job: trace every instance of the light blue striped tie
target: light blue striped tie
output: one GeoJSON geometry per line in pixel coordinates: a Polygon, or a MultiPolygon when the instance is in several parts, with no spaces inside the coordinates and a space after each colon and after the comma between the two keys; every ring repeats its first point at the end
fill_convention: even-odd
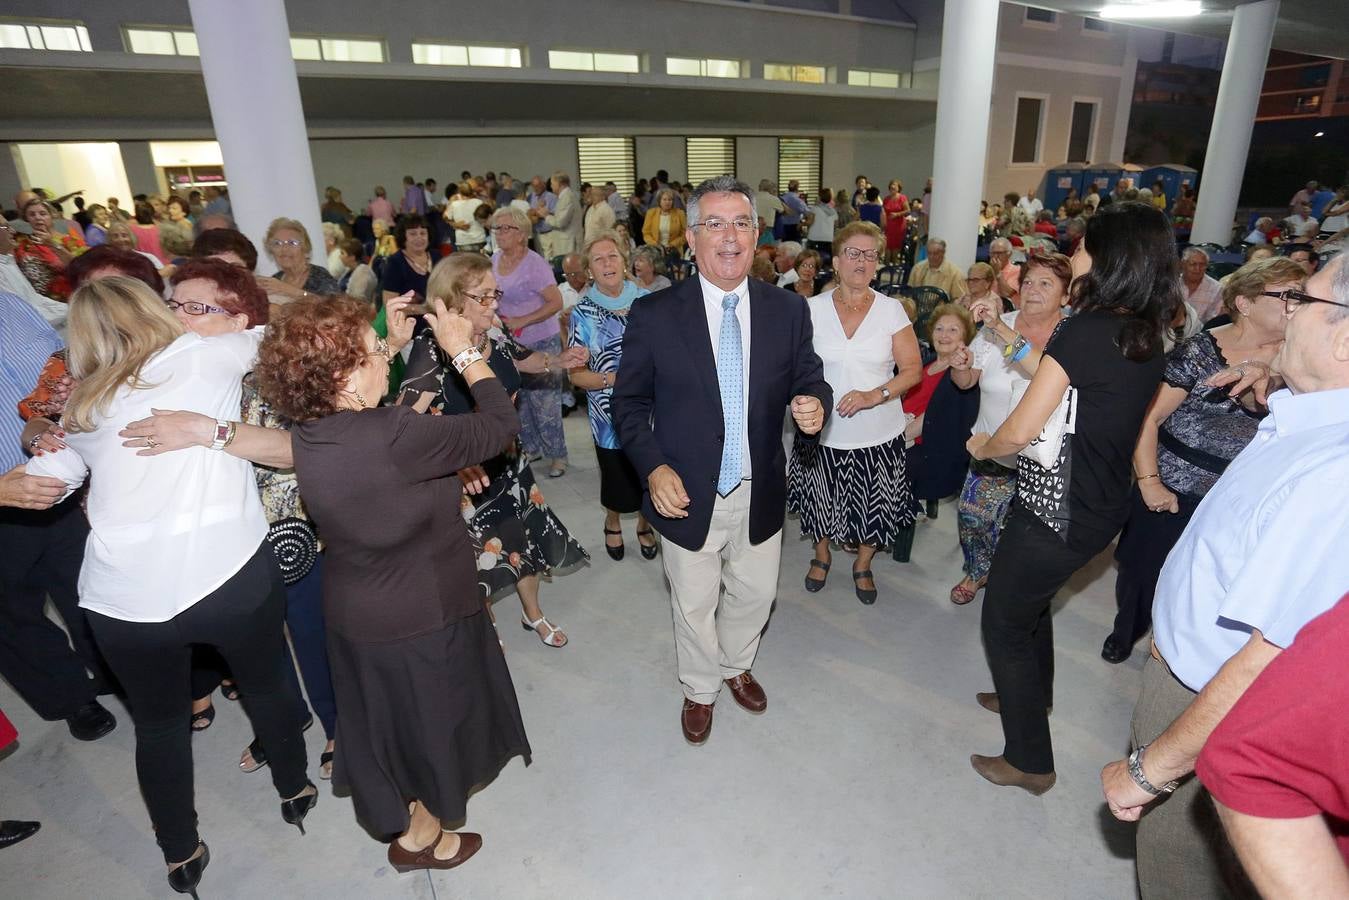
{"type": "Polygon", "coordinates": [[[720,330],[717,370],[723,414],[724,434],[722,459],[717,488],[719,494],[724,497],[738,485],[742,477],[743,467],[741,438],[744,426],[743,393],[744,378],[741,334],[736,308],[740,298],[734,293],[725,295],[722,302],[723,314],[720,330]]]}

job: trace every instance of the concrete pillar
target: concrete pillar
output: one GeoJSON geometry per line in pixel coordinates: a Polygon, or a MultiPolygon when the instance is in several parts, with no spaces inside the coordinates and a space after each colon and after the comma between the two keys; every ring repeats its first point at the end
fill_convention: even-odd
{"type": "Polygon", "coordinates": [[[932,207],[929,211],[929,235],[947,241],[947,258],[963,269],[974,262],[978,231],[978,216],[984,184],[989,124],[995,61],[999,0],[945,0],[934,149],[932,207]]]}
{"type": "Polygon", "coordinates": [[[1121,67],[1121,73],[1109,148],[1105,157],[1091,160],[1092,163],[1108,162],[1121,163],[1126,162],[1125,155],[1126,141],[1135,86],[1138,59],[1137,48],[1137,31],[1129,27],[1126,42],[1126,51],[1121,67]]]}
{"type": "Polygon", "coordinates": [[[1261,0],[1235,7],[1206,154],[1200,181],[1200,193],[1191,236],[1193,243],[1211,242],[1226,246],[1232,239],[1233,225],[1279,3],[1275,0],[1261,0]]]}
{"type": "Polygon", "coordinates": [[[22,175],[19,170],[16,158],[17,149],[13,143],[0,143],[0,210],[9,210],[13,208],[13,199],[16,194],[27,188],[22,175]]]}
{"type": "Polygon", "coordinates": [[[305,225],[314,248],[313,262],[324,263],[323,241],[314,175],[295,67],[290,51],[289,30],[284,5],[274,0],[188,0],[199,45],[201,66],[216,138],[220,144],[232,208],[238,228],[256,243],[261,257],[264,253],[263,239],[270,220],[282,216],[298,219],[305,225]]]}
{"type": "MultiPolygon", "coordinates": [[[[121,141],[119,146],[126,175],[132,193],[161,194],[163,190],[151,153],[149,142],[141,141],[121,141]]],[[[132,207],[128,198],[121,200],[128,211],[132,207]]]]}

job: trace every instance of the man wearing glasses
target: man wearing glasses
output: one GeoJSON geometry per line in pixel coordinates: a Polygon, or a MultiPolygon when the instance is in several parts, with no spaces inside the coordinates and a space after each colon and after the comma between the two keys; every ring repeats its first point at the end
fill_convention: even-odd
{"type": "Polygon", "coordinates": [[[694,191],[687,207],[686,243],[694,249],[698,276],[635,303],[631,309],[611,408],[622,446],[646,484],[642,513],[665,538],[664,567],[671,586],[678,673],[685,697],[680,721],[686,740],[697,746],[708,738],[715,701],[724,683],[740,706],[755,714],[766,709],[766,694],[750,673],[776,592],[786,495],[785,460],[781,430],[784,409],[790,407],[795,424],[805,436],[818,435],[833,404],[820,359],[813,350],[811,318],[802,297],[748,277],[758,229],[752,189],[728,175],[706,180],[694,191]]]}
{"type": "MultiPolygon", "coordinates": [[[[1263,302],[1283,302],[1287,319],[1285,341],[1272,366],[1285,387],[1268,396],[1269,411],[1252,442],[1233,461],[1201,503],[1160,573],[1154,609],[1154,642],[1132,724],[1133,754],[1106,767],[1101,776],[1109,807],[1118,819],[1137,821],[1137,868],[1142,898],[1225,897],[1240,877],[1205,788],[1192,777],[1195,761],[1212,731],[1270,661],[1286,648],[1304,624],[1329,609],[1349,588],[1349,553],[1344,553],[1343,536],[1349,533],[1349,273],[1349,254],[1341,254],[1307,282],[1305,291],[1268,292],[1263,302]],[[1164,803],[1148,806],[1161,795],[1175,792],[1164,803]]],[[[1236,366],[1243,387],[1262,368],[1246,361],[1236,366]]],[[[1257,797],[1246,810],[1260,815],[1257,797]]]]}

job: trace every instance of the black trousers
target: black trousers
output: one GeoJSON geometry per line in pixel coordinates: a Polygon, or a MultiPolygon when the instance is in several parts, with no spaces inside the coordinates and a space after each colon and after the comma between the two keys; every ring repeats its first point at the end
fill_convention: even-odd
{"type": "Polygon", "coordinates": [[[1197,508],[1200,498],[1177,494],[1179,513],[1156,513],[1147,508],[1136,485],[1132,492],[1129,516],[1121,533],[1115,556],[1118,568],[1116,586],[1117,615],[1111,635],[1120,646],[1132,647],[1151,627],[1155,591],[1160,572],[1170,551],[1174,547],[1197,508]]]}
{"type": "Polygon", "coordinates": [[[285,591],[280,571],[269,545],[264,542],[251,559],[224,585],[169,621],[153,623],[129,622],[90,612],[88,617],[107,660],[124,687],[136,730],[136,765],[140,786],[167,863],[178,862],[192,855],[198,841],[193,796],[193,765],[190,724],[192,643],[215,646],[227,662],[241,690],[241,700],[259,738],[267,748],[273,784],[282,798],[294,797],[307,786],[306,758],[301,729],[303,710],[301,697],[283,673],[285,591]]]}
{"type": "Polygon", "coordinates": [[[1105,548],[1113,535],[1074,535],[1066,542],[1014,499],[1010,509],[990,568],[981,621],[985,650],[1000,704],[1005,743],[1004,758],[1024,772],[1040,774],[1055,771],[1047,710],[1052,705],[1054,668],[1051,601],[1072,575],[1105,548]]]}
{"type": "Polygon", "coordinates": [[[89,526],[77,498],[72,498],[46,511],[0,509],[0,673],[39,716],[47,720],[63,719],[114,686],[93,640],[84,611],[78,608],[78,582],[89,526]],[[48,595],[58,610],[70,636],[45,615],[45,608],[48,595]]]}

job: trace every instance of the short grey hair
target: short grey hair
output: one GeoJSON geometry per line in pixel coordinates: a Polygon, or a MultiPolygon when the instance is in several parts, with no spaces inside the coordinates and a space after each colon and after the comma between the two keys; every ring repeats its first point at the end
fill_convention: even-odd
{"type": "Polygon", "coordinates": [[[1200,248],[1194,245],[1185,248],[1181,255],[1182,262],[1191,259],[1197,256],[1202,257],[1207,263],[1211,260],[1207,252],[1200,248]]]}
{"type": "Polygon", "coordinates": [[[940,246],[943,250],[947,250],[947,243],[944,239],[932,237],[927,240],[927,246],[930,247],[934,244],[940,246]]]}
{"type": "Polygon", "coordinates": [[[508,205],[499,208],[493,212],[489,220],[489,227],[494,226],[503,219],[508,219],[512,224],[516,225],[527,238],[532,232],[532,224],[526,214],[514,206],[508,205]]]}
{"type": "Polygon", "coordinates": [[[567,173],[560,171],[556,171],[552,174],[551,178],[555,180],[560,184],[570,186],[571,182],[570,177],[567,173]]]}
{"type": "Polygon", "coordinates": [[[1012,244],[1008,239],[999,237],[990,242],[989,249],[990,253],[1002,250],[1010,254],[1012,251],[1012,244]]]}
{"type": "Polygon", "coordinates": [[[722,193],[741,194],[750,206],[751,216],[755,215],[755,195],[751,188],[731,175],[722,175],[705,180],[695,188],[686,204],[687,223],[689,227],[699,224],[699,207],[701,198],[709,194],[722,193]]]}
{"type": "Polygon", "coordinates": [[[654,247],[648,245],[644,245],[637,248],[633,255],[634,262],[638,259],[646,259],[652,267],[654,273],[662,276],[665,272],[665,263],[664,254],[654,247]]]}
{"type": "Polygon", "coordinates": [[[1330,311],[1327,317],[1328,321],[1336,322],[1349,317],[1349,284],[1349,250],[1341,250],[1324,264],[1323,270],[1333,267],[1337,268],[1332,283],[1332,298],[1342,305],[1336,306],[1330,311]]]}
{"type": "Polygon", "coordinates": [[[778,244],[777,251],[778,255],[786,254],[794,259],[800,255],[804,249],[803,245],[795,241],[783,241],[778,244]]]}
{"type": "Polygon", "coordinates": [[[765,192],[773,192],[775,188],[774,182],[771,179],[766,178],[759,180],[758,189],[765,192]]]}

